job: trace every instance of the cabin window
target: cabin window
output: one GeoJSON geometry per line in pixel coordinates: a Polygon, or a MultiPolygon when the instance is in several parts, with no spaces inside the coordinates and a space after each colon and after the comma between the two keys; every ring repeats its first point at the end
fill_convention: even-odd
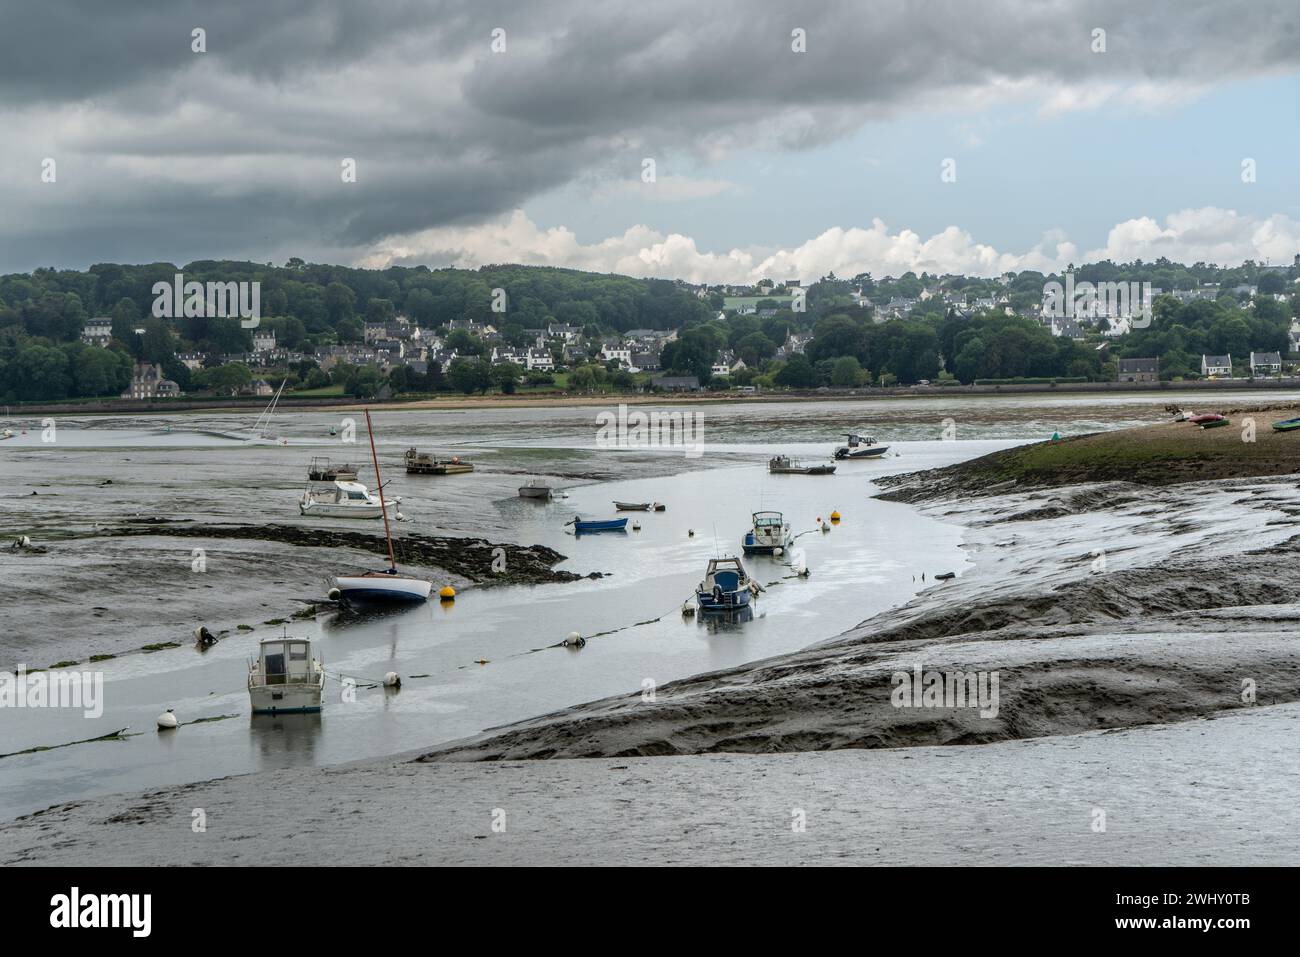
{"type": "Polygon", "coordinates": [[[281,684],[285,683],[286,668],[285,649],[282,643],[263,645],[264,675],[266,684],[281,684]]]}
{"type": "Polygon", "coordinates": [[[291,661],[303,661],[307,659],[307,645],[298,643],[289,646],[290,651],[289,656],[291,661]]]}
{"type": "Polygon", "coordinates": [[[365,497],[363,493],[357,492],[349,492],[348,497],[353,500],[363,500],[365,497]]]}

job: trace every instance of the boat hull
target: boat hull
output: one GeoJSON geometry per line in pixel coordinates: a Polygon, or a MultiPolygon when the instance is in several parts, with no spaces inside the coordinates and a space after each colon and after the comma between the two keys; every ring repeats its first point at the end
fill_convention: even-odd
{"type": "Polygon", "coordinates": [[[1300,430],[1300,418],[1294,419],[1284,420],[1272,423],[1272,430],[1279,432],[1284,432],[1300,430]]]}
{"type": "Polygon", "coordinates": [[[382,517],[382,508],[378,505],[368,505],[344,506],[331,503],[309,502],[300,502],[300,513],[305,516],[319,516],[335,518],[370,519],[382,517]]]}
{"type": "Polygon", "coordinates": [[[552,490],[548,488],[524,486],[518,489],[519,497],[538,500],[549,500],[552,496],[552,490]]]}
{"type": "Polygon", "coordinates": [[[617,511],[629,511],[648,512],[651,508],[651,503],[629,503],[617,501],[613,503],[617,511]]]}
{"type": "Polygon", "coordinates": [[[628,519],[615,519],[617,520],[575,522],[575,533],[587,533],[625,530],[628,519]]]}
{"type": "Polygon", "coordinates": [[[719,598],[711,592],[697,591],[696,595],[698,608],[703,613],[718,613],[733,612],[749,606],[753,593],[747,588],[732,592],[724,592],[719,598]]]}
{"type": "Polygon", "coordinates": [[[881,456],[888,451],[889,446],[880,446],[863,449],[851,449],[845,448],[837,449],[834,456],[838,460],[875,458],[881,456]]]}
{"type": "Polygon", "coordinates": [[[412,604],[426,602],[431,592],[432,584],[424,580],[384,574],[375,575],[341,576],[335,578],[335,586],[339,592],[339,600],[351,604],[412,604]]]}
{"type": "Polygon", "coordinates": [[[253,715],[262,714],[319,713],[321,709],[322,687],[318,685],[285,684],[287,685],[261,685],[250,687],[249,692],[253,715]]]}

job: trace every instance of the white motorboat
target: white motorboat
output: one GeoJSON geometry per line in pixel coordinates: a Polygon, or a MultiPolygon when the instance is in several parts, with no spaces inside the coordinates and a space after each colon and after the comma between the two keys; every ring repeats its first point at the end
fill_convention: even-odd
{"type": "Polygon", "coordinates": [[[349,575],[336,576],[328,597],[353,605],[379,605],[426,602],[433,586],[428,580],[400,574],[396,566],[394,549],[383,490],[383,483],[375,447],[370,414],[367,409],[366,418],[377,485],[379,510],[383,518],[389,560],[388,568],[378,571],[372,570],[349,575]]]}
{"type": "Polygon", "coordinates": [[[285,636],[260,640],[258,657],[250,663],[247,685],[253,714],[274,714],[319,712],[321,708],[324,674],[322,662],[312,656],[310,639],[291,637],[285,636]]]}
{"type": "MultiPolygon", "coordinates": [[[[307,489],[299,502],[301,514],[331,517],[373,519],[385,515],[380,496],[370,493],[364,484],[350,481],[334,481],[332,488],[321,490],[307,489]]],[[[401,499],[394,499],[397,504],[401,499]]]]}
{"type": "Polygon", "coordinates": [[[890,447],[881,444],[873,437],[851,433],[846,436],[846,444],[835,449],[833,457],[837,460],[873,458],[882,456],[890,447]]]}
{"type": "Polygon", "coordinates": [[[793,541],[790,525],[784,521],[782,513],[777,511],[760,511],[752,514],[752,529],[742,538],[742,547],[745,555],[764,554],[775,554],[790,547],[793,541]]]}

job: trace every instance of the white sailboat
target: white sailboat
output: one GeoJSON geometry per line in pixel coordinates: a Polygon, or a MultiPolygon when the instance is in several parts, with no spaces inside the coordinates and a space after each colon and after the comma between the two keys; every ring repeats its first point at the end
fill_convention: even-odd
{"type": "Polygon", "coordinates": [[[388,568],[378,571],[369,571],[353,575],[342,575],[334,577],[334,586],[330,591],[330,598],[356,605],[396,604],[424,602],[428,600],[432,587],[429,581],[400,574],[397,569],[383,489],[383,484],[375,448],[370,413],[366,410],[366,417],[381,513],[383,518],[389,559],[388,568]]]}

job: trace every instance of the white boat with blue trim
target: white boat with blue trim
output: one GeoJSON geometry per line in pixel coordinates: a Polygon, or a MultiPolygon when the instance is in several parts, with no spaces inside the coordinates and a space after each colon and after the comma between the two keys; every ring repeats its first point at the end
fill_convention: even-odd
{"type": "Polygon", "coordinates": [[[779,554],[789,547],[793,541],[790,525],[784,521],[783,514],[778,511],[759,511],[752,514],[752,527],[742,540],[742,547],[745,555],[762,554],[779,554]]]}
{"type": "Polygon", "coordinates": [[[324,673],[321,661],[313,657],[310,639],[292,637],[286,636],[263,639],[259,644],[258,657],[250,662],[247,684],[253,714],[320,713],[324,680],[324,673]]]}
{"type": "Polygon", "coordinates": [[[387,568],[379,571],[372,570],[350,575],[336,576],[328,597],[352,605],[386,605],[420,603],[428,600],[433,585],[428,580],[400,574],[396,566],[394,548],[387,513],[381,473],[374,442],[370,413],[365,412],[378,493],[377,502],[383,519],[389,560],[387,568]]]}

